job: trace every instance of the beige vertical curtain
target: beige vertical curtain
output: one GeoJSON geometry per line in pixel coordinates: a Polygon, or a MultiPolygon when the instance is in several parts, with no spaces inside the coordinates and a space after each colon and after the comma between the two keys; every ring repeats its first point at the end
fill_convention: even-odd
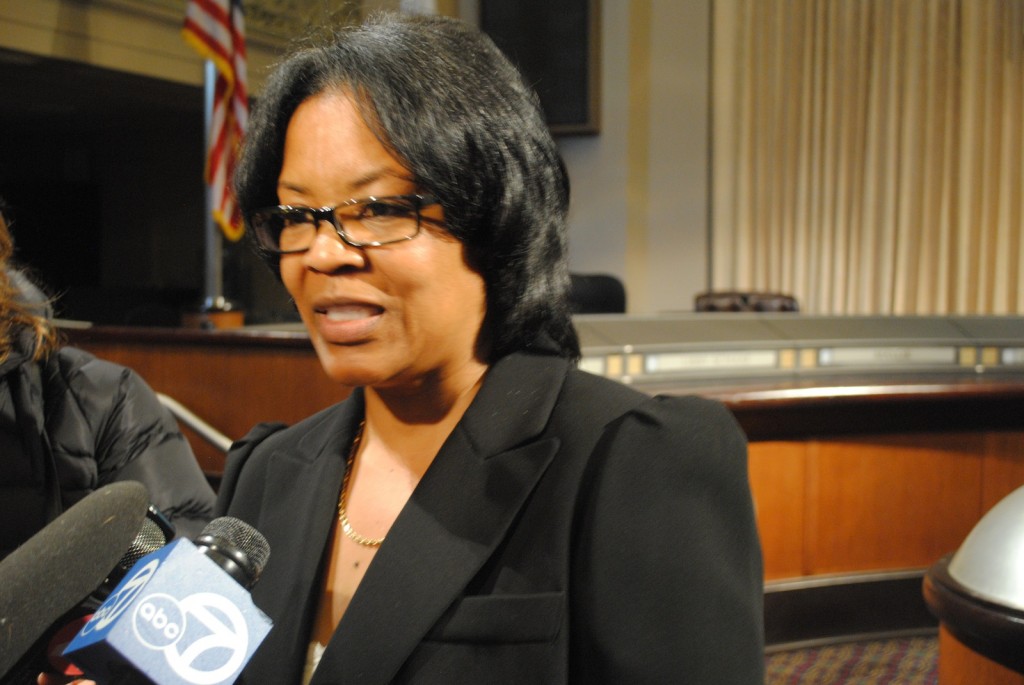
{"type": "Polygon", "coordinates": [[[796,295],[803,311],[827,314],[1024,314],[1024,6],[1024,0],[714,0],[712,179],[712,286],[716,289],[769,290],[796,295]]]}

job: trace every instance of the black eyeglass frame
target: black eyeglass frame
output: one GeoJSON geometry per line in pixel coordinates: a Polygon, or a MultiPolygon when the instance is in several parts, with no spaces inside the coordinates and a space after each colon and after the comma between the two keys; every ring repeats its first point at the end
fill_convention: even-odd
{"type": "Polygon", "coordinates": [[[296,250],[282,250],[276,246],[277,240],[267,240],[270,236],[267,232],[259,229],[260,223],[254,219],[257,215],[264,214],[282,215],[294,212],[309,212],[317,228],[325,221],[333,226],[338,237],[347,245],[357,248],[371,248],[411,240],[420,234],[423,220],[442,226],[442,221],[422,216],[422,209],[439,204],[440,200],[433,195],[405,194],[404,195],[372,196],[351,199],[335,205],[318,208],[294,205],[282,205],[255,210],[248,215],[248,222],[254,233],[260,250],[272,255],[300,254],[309,250],[309,247],[296,250]],[[340,208],[361,204],[399,200],[412,203],[416,215],[416,229],[411,235],[391,240],[379,241],[356,241],[349,236],[335,213],[340,208]]]}

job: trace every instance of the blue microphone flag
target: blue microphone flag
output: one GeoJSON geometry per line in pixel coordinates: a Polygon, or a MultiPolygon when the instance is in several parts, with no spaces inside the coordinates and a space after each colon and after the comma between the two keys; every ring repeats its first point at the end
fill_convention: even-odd
{"type": "Polygon", "coordinates": [[[64,655],[85,672],[87,676],[100,682],[115,681],[126,674],[141,675],[156,685],[227,685],[234,682],[270,629],[270,619],[255,606],[248,591],[190,541],[182,538],[140,559],[65,649],[64,655]]]}

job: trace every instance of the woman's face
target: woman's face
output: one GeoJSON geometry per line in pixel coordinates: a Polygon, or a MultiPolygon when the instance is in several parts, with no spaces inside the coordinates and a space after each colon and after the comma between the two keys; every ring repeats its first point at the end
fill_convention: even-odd
{"type": "MultiPolygon", "coordinates": [[[[421,221],[421,232],[413,239],[371,248],[355,248],[343,243],[329,223],[323,223],[311,248],[303,253],[282,256],[280,264],[281,279],[294,300],[327,376],[341,384],[380,387],[416,387],[425,382],[446,382],[464,375],[475,380],[483,368],[476,347],[486,308],[484,279],[468,265],[463,245],[437,225],[421,221]]],[[[379,141],[363,121],[350,97],[341,92],[326,92],[307,99],[296,110],[287,128],[278,192],[280,204],[316,207],[333,206],[350,199],[422,192],[411,180],[411,174],[379,141]]],[[[422,215],[440,221],[444,218],[439,204],[422,209],[422,215]]]]}

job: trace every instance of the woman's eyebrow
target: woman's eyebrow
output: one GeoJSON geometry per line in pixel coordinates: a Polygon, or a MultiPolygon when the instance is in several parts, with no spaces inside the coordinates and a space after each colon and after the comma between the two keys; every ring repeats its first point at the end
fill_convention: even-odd
{"type": "MultiPolygon", "coordinates": [[[[364,188],[383,179],[390,178],[407,183],[414,184],[414,179],[409,175],[386,167],[382,167],[367,172],[356,178],[350,185],[353,194],[357,194],[364,188]]],[[[308,193],[308,188],[297,183],[290,182],[286,179],[281,179],[276,186],[278,190],[287,190],[304,195],[308,193]]]]}

